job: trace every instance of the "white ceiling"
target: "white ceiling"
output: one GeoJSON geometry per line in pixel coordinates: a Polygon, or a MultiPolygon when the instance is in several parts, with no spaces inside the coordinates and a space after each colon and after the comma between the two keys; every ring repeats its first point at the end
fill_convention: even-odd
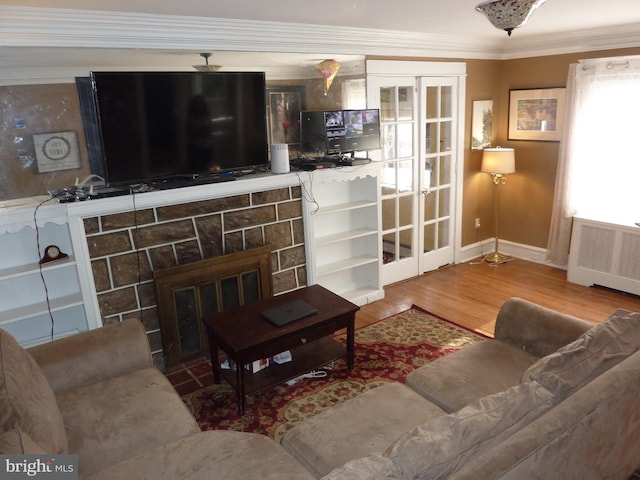
{"type": "Polygon", "coordinates": [[[474,7],[480,0],[83,0],[0,0],[0,83],[51,81],[66,75],[70,78],[89,69],[185,69],[205,62],[197,54],[202,51],[213,52],[210,63],[224,65],[224,69],[265,70],[270,78],[299,78],[288,76],[293,66],[315,76],[312,66],[324,59],[333,58],[343,63],[341,74],[364,72],[364,55],[463,58],[509,58],[640,46],[640,0],[548,0],[537,9],[523,27],[515,30],[511,37],[494,27],[474,7]]]}
{"type": "MultiPolygon", "coordinates": [[[[0,0],[0,5],[24,6],[170,15],[300,23],[305,24],[367,28],[413,32],[472,36],[501,35],[483,16],[474,9],[479,0],[270,0],[266,1],[254,0],[0,0]]],[[[640,0],[548,0],[534,12],[525,26],[513,32],[515,36],[527,36],[569,32],[578,30],[627,25],[640,24],[640,0]]]]}

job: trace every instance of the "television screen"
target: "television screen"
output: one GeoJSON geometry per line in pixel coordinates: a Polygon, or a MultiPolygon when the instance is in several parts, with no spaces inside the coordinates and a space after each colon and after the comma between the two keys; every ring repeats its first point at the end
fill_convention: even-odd
{"type": "Polygon", "coordinates": [[[91,78],[100,134],[101,146],[108,184],[122,185],[180,176],[198,176],[217,172],[247,168],[268,163],[267,129],[264,73],[256,72],[91,72],[91,78]]]}
{"type": "Polygon", "coordinates": [[[319,112],[301,112],[301,149],[306,152],[321,152],[325,154],[335,154],[380,149],[380,122],[378,109],[366,109],[362,110],[339,110],[319,112]]]}

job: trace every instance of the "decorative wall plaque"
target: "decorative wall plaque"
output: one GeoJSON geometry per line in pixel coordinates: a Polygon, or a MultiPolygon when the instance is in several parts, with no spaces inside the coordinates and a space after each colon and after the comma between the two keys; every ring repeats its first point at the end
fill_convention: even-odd
{"type": "Polygon", "coordinates": [[[77,168],[81,167],[77,136],[76,132],[72,131],[68,132],[63,132],[40,134],[33,134],[33,140],[34,148],[38,171],[42,173],[77,168]]]}

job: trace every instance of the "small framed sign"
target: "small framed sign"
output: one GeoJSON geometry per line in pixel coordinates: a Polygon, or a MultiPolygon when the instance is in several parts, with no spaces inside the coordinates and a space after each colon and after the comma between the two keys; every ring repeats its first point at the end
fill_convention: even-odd
{"type": "Polygon", "coordinates": [[[472,137],[471,150],[482,150],[491,146],[492,120],[493,100],[482,100],[480,101],[473,101],[472,122],[472,137]]]}
{"type": "Polygon", "coordinates": [[[63,132],[40,134],[33,134],[33,140],[34,148],[38,171],[41,173],[72,169],[81,167],[77,135],[73,130],[68,132],[63,132]]]}

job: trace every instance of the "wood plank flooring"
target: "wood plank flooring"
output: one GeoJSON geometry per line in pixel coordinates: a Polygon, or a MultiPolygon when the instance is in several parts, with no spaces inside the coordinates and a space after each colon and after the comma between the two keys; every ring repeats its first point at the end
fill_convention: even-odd
{"type": "Polygon", "coordinates": [[[363,306],[356,316],[356,327],[359,328],[409,308],[413,303],[432,313],[476,331],[493,336],[496,316],[500,307],[508,298],[516,296],[571,315],[596,323],[605,319],[618,308],[640,312],[640,297],[600,287],[586,287],[567,282],[565,270],[517,259],[495,267],[479,261],[445,267],[409,280],[385,287],[385,299],[363,306]]]}
{"type": "MultiPolygon", "coordinates": [[[[361,307],[356,316],[356,328],[360,328],[410,308],[413,303],[436,315],[489,336],[493,335],[496,316],[501,305],[510,297],[516,296],[596,323],[605,319],[618,308],[640,312],[640,297],[598,287],[586,287],[570,283],[566,279],[566,271],[548,266],[516,259],[494,268],[486,263],[470,263],[448,266],[412,279],[385,287],[385,299],[361,307]]],[[[204,358],[168,371],[167,376],[182,395],[212,384],[210,359],[204,358]]]]}

